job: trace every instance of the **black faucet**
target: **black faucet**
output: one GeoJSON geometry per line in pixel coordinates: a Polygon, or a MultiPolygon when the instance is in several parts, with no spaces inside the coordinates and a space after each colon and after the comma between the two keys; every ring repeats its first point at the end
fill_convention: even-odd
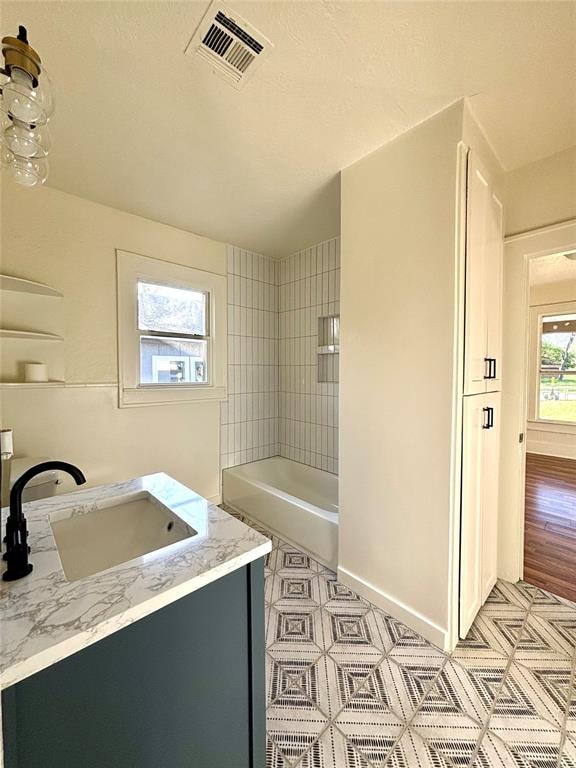
{"type": "Polygon", "coordinates": [[[28,575],[34,567],[28,560],[29,547],[27,542],[28,534],[26,520],[22,511],[22,493],[27,483],[34,477],[46,471],[57,470],[67,473],[73,477],[77,485],[85,483],[86,479],[81,470],[69,463],[61,461],[47,461],[36,465],[25,471],[15,482],[10,493],[9,515],[6,526],[6,551],[4,557],[7,563],[7,568],[2,577],[4,581],[13,581],[28,575]]]}

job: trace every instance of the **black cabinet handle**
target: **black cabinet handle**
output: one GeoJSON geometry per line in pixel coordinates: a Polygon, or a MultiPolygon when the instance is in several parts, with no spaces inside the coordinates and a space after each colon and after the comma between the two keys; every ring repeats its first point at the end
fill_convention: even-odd
{"type": "Polygon", "coordinates": [[[491,380],[496,379],[497,371],[496,367],[497,363],[496,358],[484,357],[485,365],[485,371],[484,379],[491,380]]]}
{"type": "Polygon", "coordinates": [[[485,417],[484,422],[482,426],[483,429],[489,429],[493,428],[494,424],[494,409],[491,407],[484,407],[483,410],[485,417]]]}

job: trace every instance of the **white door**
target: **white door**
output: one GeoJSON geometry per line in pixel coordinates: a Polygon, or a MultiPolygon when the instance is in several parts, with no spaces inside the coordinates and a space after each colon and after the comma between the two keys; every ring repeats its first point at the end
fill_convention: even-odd
{"type": "Polygon", "coordinates": [[[491,408],[490,412],[485,412],[485,425],[489,427],[484,430],[482,471],[483,469],[482,486],[483,491],[482,500],[482,598],[481,603],[485,602],[497,580],[498,518],[500,433],[501,412],[500,405],[501,397],[500,393],[492,393],[483,398],[487,402],[483,408],[491,408]]]}
{"type": "Polygon", "coordinates": [[[483,596],[482,563],[483,557],[483,523],[482,514],[484,491],[484,436],[487,419],[488,395],[463,397],[463,444],[461,522],[459,634],[461,638],[465,638],[482,604],[483,596]]]}
{"type": "Polygon", "coordinates": [[[466,279],[465,356],[464,395],[478,394],[485,392],[487,371],[486,352],[487,345],[486,300],[486,259],[491,201],[491,192],[487,177],[479,166],[474,153],[470,150],[468,160],[467,203],[466,248],[466,279]]]}
{"type": "Polygon", "coordinates": [[[486,353],[489,377],[486,381],[486,391],[500,391],[501,387],[502,314],[503,270],[503,220],[502,205],[496,196],[491,194],[488,213],[484,279],[485,308],[487,328],[486,353]]]}

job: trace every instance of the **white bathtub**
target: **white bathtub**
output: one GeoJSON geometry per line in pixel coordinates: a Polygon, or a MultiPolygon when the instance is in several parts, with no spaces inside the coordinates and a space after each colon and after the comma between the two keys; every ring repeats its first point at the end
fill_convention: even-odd
{"type": "Polygon", "coordinates": [[[280,457],[274,457],[223,470],[223,502],[245,514],[282,538],[305,550],[313,557],[333,570],[337,569],[338,535],[338,476],[280,457]]]}

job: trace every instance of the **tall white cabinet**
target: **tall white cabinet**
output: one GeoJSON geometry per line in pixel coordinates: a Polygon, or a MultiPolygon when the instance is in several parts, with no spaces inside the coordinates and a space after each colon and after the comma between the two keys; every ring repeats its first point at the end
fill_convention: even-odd
{"type": "Polygon", "coordinates": [[[339,432],[339,530],[338,573],[340,580],[439,646],[451,651],[469,626],[495,578],[497,494],[497,435],[499,430],[501,261],[502,210],[494,192],[501,179],[498,163],[466,103],[456,103],[343,170],[341,179],[342,255],[339,432]],[[492,408],[493,427],[483,428],[484,408],[492,408]]]}
{"type": "Polygon", "coordinates": [[[466,298],[464,395],[472,395],[501,390],[501,368],[502,264],[503,238],[502,205],[494,193],[488,175],[471,149],[468,155],[466,237],[466,298]]]}
{"type": "Polygon", "coordinates": [[[462,638],[466,636],[479,610],[487,598],[497,579],[498,480],[500,401],[500,392],[465,397],[463,405],[463,457],[462,466],[461,569],[460,609],[459,633],[462,638]]]}
{"type": "Polygon", "coordinates": [[[502,206],[495,194],[487,172],[482,168],[474,152],[468,153],[467,187],[465,303],[465,340],[462,423],[462,467],[459,636],[466,637],[474,619],[496,582],[497,574],[498,497],[501,369],[501,325],[503,233],[502,206]]]}

